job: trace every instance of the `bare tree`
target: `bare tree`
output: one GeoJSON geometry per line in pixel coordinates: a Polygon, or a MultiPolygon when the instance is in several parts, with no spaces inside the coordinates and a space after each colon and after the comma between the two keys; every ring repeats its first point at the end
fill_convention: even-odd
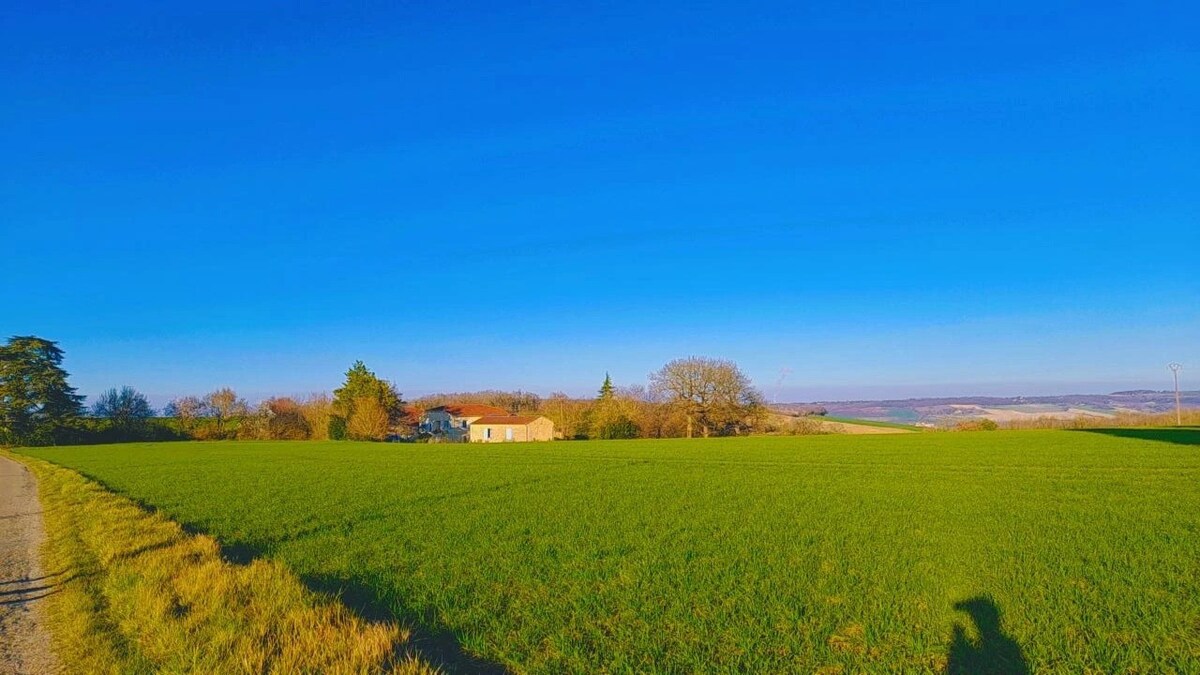
{"type": "Polygon", "coordinates": [[[180,432],[190,433],[194,430],[197,420],[208,416],[207,406],[200,398],[193,396],[187,396],[172,400],[163,411],[165,416],[177,418],[180,432]]]}
{"type": "Polygon", "coordinates": [[[249,411],[249,407],[245,400],[238,397],[232,389],[226,387],[210,393],[204,397],[204,403],[209,413],[214,419],[218,436],[223,436],[225,432],[224,423],[231,419],[246,416],[249,411]]]}
{"type": "Polygon", "coordinates": [[[591,402],[572,398],[561,392],[554,392],[549,398],[542,402],[539,412],[553,421],[556,431],[565,439],[585,438],[587,430],[587,415],[591,402]]]}
{"type": "Polygon", "coordinates": [[[538,412],[541,402],[540,397],[533,393],[518,390],[514,392],[495,392],[487,401],[488,405],[504,408],[511,414],[538,412]]]}
{"type": "Polygon", "coordinates": [[[102,393],[93,407],[93,415],[108,420],[109,424],[125,433],[131,433],[144,426],[147,420],[154,416],[154,410],[149,404],[145,396],[131,387],[126,386],[119,389],[113,388],[102,393]]]}
{"type": "Polygon", "coordinates": [[[672,361],[650,376],[652,391],[664,395],[672,406],[680,410],[686,417],[686,435],[690,438],[694,436],[694,428],[698,425],[703,436],[707,437],[712,434],[739,433],[753,425],[763,409],[762,397],[749,380],[732,361],[702,357],[690,357],[672,361]]]}

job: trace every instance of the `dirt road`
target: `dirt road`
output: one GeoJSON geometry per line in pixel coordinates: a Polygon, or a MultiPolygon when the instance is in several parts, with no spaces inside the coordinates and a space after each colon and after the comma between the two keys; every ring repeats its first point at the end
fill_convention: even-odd
{"type": "Polygon", "coordinates": [[[61,668],[53,653],[44,615],[43,598],[55,592],[56,580],[60,575],[44,573],[39,562],[38,551],[44,536],[40,504],[37,497],[37,484],[31,473],[20,463],[0,456],[0,675],[58,673],[61,668]]]}

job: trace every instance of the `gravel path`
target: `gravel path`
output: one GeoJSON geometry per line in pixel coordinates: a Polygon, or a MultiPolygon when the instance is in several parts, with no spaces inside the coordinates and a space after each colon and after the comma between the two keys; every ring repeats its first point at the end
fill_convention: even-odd
{"type": "Polygon", "coordinates": [[[53,653],[40,599],[52,594],[61,576],[57,574],[44,574],[39,562],[38,551],[44,536],[36,481],[25,466],[0,456],[0,675],[57,673],[61,670],[53,653]]]}

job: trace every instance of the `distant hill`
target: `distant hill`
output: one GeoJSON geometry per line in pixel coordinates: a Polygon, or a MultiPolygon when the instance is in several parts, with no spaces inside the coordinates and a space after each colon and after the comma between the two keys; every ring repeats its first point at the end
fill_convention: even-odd
{"type": "MultiPolygon", "coordinates": [[[[1159,413],[1172,410],[1175,404],[1174,391],[1133,390],[1101,394],[1077,394],[1057,396],[1032,396],[1000,397],[976,396],[844,401],[826,401],[773,404],[773,408],[784,414],[806,415],[824,408],[829,416],[911,424],[947,425],[967,420],[985,418],[1003,421],[1049,417],[1095,416],[1101,418],[1124,412],[1159,413]]],[[[1181,403],[1188,408],[1200,408],[1200,391],[1181,392],[1181,403]]]]}

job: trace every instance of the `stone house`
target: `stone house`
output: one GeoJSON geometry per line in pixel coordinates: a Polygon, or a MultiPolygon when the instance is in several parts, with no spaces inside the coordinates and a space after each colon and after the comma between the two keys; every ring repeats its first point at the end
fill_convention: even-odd
{"type": "Polygon", "coordinates": [[[469,441],[474,442],[506,442],[551,441],[554,437],[554,426],[552,421],[543,416],[521,416],[504,414],[484,416],[474,420],[468,425],[469,441]]]}
{"type": "Polygon", "coordinates": [[[509,412],[499,407],[477,404],[462,404],[460,405],[444,405],[429,409],[422,415],[418,428],[419,432],[430,434],[436,439],[453,442],[463,442],[469,438],[469,427],[472,422],[486,416],[505,416],[509,412]]]}

